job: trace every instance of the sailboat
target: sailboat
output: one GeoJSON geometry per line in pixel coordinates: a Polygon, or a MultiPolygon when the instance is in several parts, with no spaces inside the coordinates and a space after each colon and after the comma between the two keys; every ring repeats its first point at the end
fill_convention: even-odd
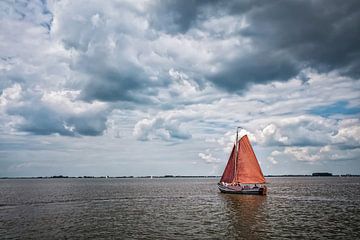
{"type": "Polygon", "coordinates": [[[245,135],[238,141],[238,131],[240,127],[237,127],[236,140],[228,161],[220,181],[218,185],[219,190],[223,193],[243,194],[247,194],[266,195],[267,191],[267,187],[265,185],[265,179],[262,172],[259,164],[252,147],[247,135],[245,135]]]}

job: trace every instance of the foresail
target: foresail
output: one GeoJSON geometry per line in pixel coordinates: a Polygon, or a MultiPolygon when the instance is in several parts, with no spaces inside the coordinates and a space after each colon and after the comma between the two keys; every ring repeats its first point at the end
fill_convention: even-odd
{"type": "Polygon", "coordinates": [[[225,169],[221,178],[220,182],[231,183],[232,183],[234,179],[235,169],[235,145],[233,148],[230,156],[225,169]]]}
{"type": "Polygon", "coordinates": [[[236,164],[237,170],[236,168],[236,173],[235,182],[245,183],[265,183],[265,179],[262,172],[257,159],[254,152],[247,135],[244,135],[239,141],[238,154],[238,158],[236,164]]]}

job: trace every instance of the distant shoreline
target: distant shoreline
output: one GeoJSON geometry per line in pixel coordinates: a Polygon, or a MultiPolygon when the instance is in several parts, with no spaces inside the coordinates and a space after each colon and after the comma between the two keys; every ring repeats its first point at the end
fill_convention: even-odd
{"type": "MultiPolygon", "coordinates": [[[[101,178],[108,179],[106,178],[113,179],[115,178],[120,179],[152,179],[173,178],[221,178],[221,176],[211,176],[213,175],[205,176],[196,176],[178,175],[174,175],[152,176],[67,176],[59,175],[57,176],[49,176],[27,177],[0,177],[0,179],[61,179],[66,178],[77,179],[81,179],[86,178],[84,179],[94,178],[98,179],[101,178]]],[[[341,175],[324,176],[302,175],[266,175],[265,177],[271,178],[274,177],[312,177],[316,178],[321,177],[360,177],[360,175],[356,174],[339,174],[341,175]]]]}

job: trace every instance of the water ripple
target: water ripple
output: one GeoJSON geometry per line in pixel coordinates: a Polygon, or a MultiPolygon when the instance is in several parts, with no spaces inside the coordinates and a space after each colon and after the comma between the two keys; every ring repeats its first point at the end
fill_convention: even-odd
{"type": "Polygon", "coordinates": [[[0,180],[0,239],[64,239],[68,238],[83,239],[91,238],[102,239],[292,239],[359,239],[360,202],[360,178],[269,178],[269,196],[228,195],[219,193],[216,185],[217,179],[62,179],[18,180],[0,180]]]}

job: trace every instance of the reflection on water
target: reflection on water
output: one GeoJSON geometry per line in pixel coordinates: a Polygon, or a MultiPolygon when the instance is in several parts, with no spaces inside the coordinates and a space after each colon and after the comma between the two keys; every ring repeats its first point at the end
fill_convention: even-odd
{"type": "Polygon", "coordinates": [[[227,231],[226,236],[236,239],[261,239],[264,235],[264,224],[265,214],[264,208],[266,200],[266,196],[246,195],[239,195],[221,194],[221,198],[225,205],[225,213],[230,221],[230,226],[225,230],[227,231]]]}
{"type": "Polygon", "coordinates": [[[69,238],[82,239],[93,238],[148,239],[316,239],[360,239],[360,178],[334,178],[269,178],[269,191],[267,196],[221,194],[216,187],[217,179],[66,179],[0,180],[0,239],[64,239],[69,238]]]}

